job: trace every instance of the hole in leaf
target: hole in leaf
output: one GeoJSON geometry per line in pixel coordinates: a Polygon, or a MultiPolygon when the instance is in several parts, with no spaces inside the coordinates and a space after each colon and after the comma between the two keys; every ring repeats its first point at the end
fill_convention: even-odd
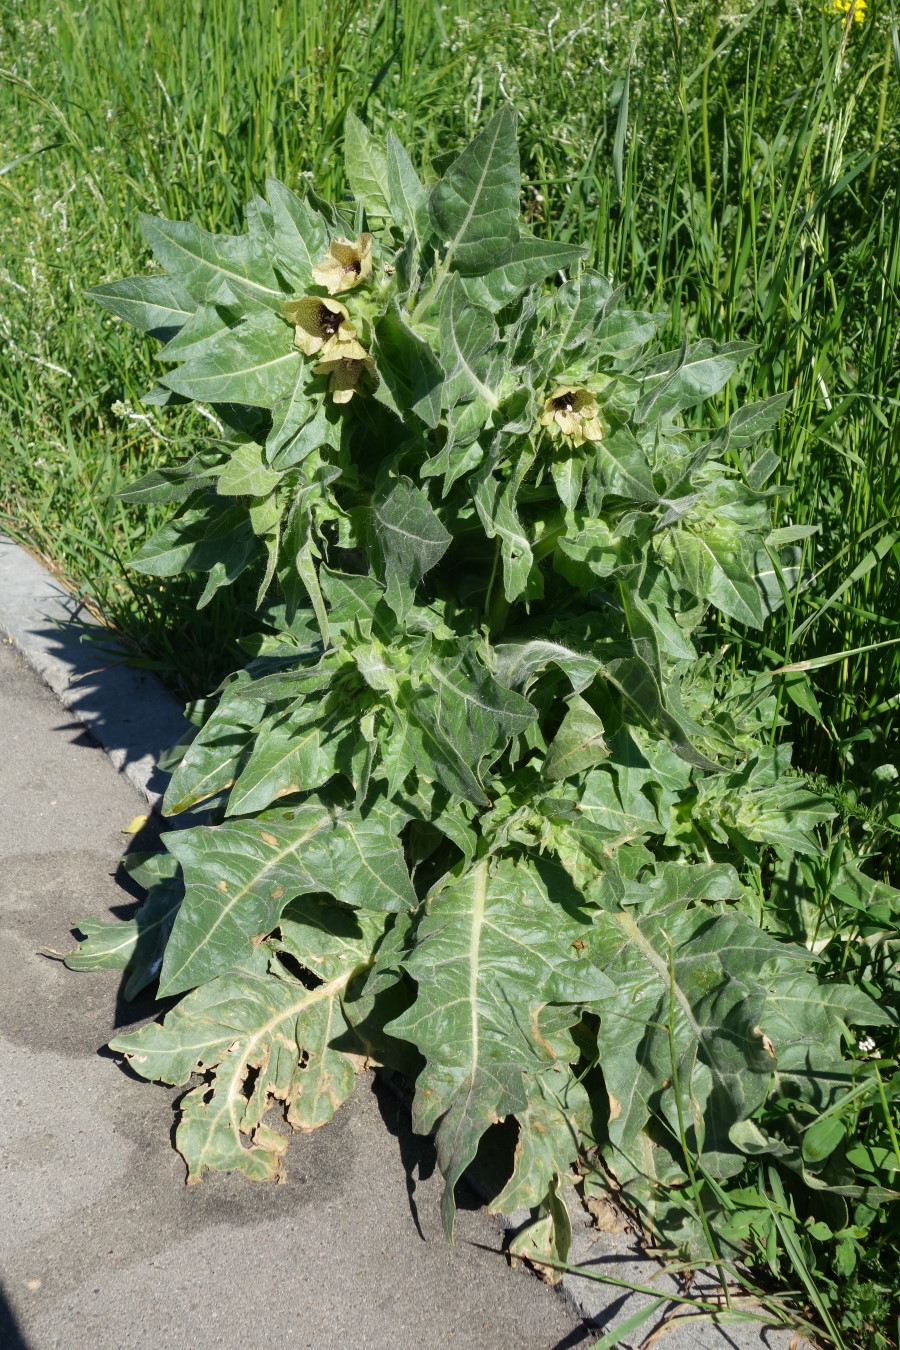
{"type": "Polygon", "coordinates": [[[323,983],[322,979],[304,967],[298,959],[291,953],[283,950],[278,952],[277,959],[287,973],[300,983],[306,989],[313,990],[323,983]]]}
{"type": "MultiPolygon", "coordinates": [[[[480,1140],[476,1156],[467,1173],[467,1180],[479,1197],[479,1204],[484,1201],[490,1203],[502,1190],[512,1175],[515,1161],[515,1151],[519,1136],[519,1126],[514,1116],[508,1118],[489,1127],[480,1140]]],[[[457,1201],[461,1208],[469,1208],[471,1204],[462,1193],[457,1201]]]]}
{"type": "Polygon", "coordinates": [[[241,1090],[243,1095],[247,1101],[251,1100],[260,1072],[260,1067],[249,1066],[241,1090]]]}

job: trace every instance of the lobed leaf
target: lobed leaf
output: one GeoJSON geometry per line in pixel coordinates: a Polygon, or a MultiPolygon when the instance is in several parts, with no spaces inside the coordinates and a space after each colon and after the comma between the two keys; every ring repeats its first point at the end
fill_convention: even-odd
{"type": "Polygon", "coordinates": [[[170,221],[141,214],[140,221],[145,237],[162,267],[199,304],[214,303],[223,297],[230,297],[229,283],[239,283],[243,289],[267,302],[280,301],[282,295],[269,259],[257,242],[248,236],[213,235],[191,223],[170,221]]]}
{"type": "Polygon", "coordinates": [[[569,914],[532,866],[502,860],[481,862],[431,896],[406,968],[419,985],[415,1004],[389,1025],[393,1033],[415,1043],[427,1062],[417,1082],[413,1110],[415,1129],[426,1134],[437,1124],[436,1147],[445,1185],[442,1211],[446,1231],[452,1236],[455,1207],[453,1188],[475,1155],[481,1137],[490,1125],[511,1115],[525,1114],[534,1091],[532,1080],[550,1075],[542,1094],[552,1100],[559,1061],[576,1055],[566,1032],[558,1032],[553,1045],[542,1034],[540,1016],[549,1003],[574,1005],[566,1021],[577,1021],[576,1004],[613,992],[606,978],[581,957],[575,944],[590,927],[569,914]]]}
{"type": "Polygon", "coordinates": [[[208,402],[235,402],[261,408],[273,408],[279,401],[292,393],[303,358],[294,347],[291,329],[277,314],[267,313],[250,316],[235,328],[224,330],[212,338],[201,354],[190,359],[177,370],[162,377],[162,383],[174,391],[192,399],[208,402]]]}
{"type": "Polygon", "coordinates": [[[252,1180],[279,1179],[288,1139],[264,1124],[265,1113],[276,1103],[283,1104],[287,1120],[294,1129],[311,1130],[327,1122],[354,1088],[354,1061],[330,1047],[336,1033],[344,1027],[339,1000],[355,972],[351,969],[312,990],[265,970],[268,954],[264,949],[252,963],[197,989],[169,1013],[163,1025],[152,1023],[109,1044],[144,1078],[182,1084],[195,1073],[205,1073],[209,1079],[183,1097],[175,1144],[188,1165],[188,1184],[200,1182],[206,1170],[239,1170],[252,1180]]]}
{"type": "Polygon", "coordinates": [[[249,820],[230,820],[218,827],[203,826],[177,833],[168,843],[169,851],[181,862],[187,893],[168,944],[159,989],[168,996],[202,984],[246,959],[254,939],[273,931],[287,902],[304,893],[326,892],[350,906],[389,911],[414,906],[415,898],[398,841],[378,817],[363,817],[353,810],[335,808],[310,801],[289,810],[271,810],[249,820]]]}

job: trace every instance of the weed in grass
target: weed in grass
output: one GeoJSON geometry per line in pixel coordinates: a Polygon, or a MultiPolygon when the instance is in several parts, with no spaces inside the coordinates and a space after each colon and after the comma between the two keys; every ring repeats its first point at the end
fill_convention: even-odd
{"type": "MultiPolygon", "coordinates": [[[[160,522],[157,509],[114,500],[119,484],[198,449],[216,429],[195,412],[167,413],[165,426],[141,399],[158,374],[142,343],[82,299],[82,291],[107,277],[144,271],[146,251],[132,224],[138,208],[236,230],[240,205],[270,173],[292,184],[311,174],[326,196],[342,191],[343,111],[352,104],[376,130],[396,129],[426,163],[456,147],[505,99],[522,112],[523,195],[532,229],[590,242],[591,262],[624,284],[630,301],[669,310],[668,345],[698,333],[759,344],[732,387],[732,403],[784,392],[790,403],[778,440],[779,477],[795,486],[778,525],[821,527],[774,550],[791,598],[766,630],[765,644],[723,622],[706,636],[724,664],[793,668],[778,678],[780,713],[802,725],[804,760],[843,815],[842,828],[896,875],[900,814],[895,741],[900,637],[898,431],[900,208],[896,187],[900,45],[888,5],[876,0],[847,20],[816,1],[658,6],[510,3],[505,18],[483,3],[287,4],[242,0],[92,4],[86,16],[69,4],[16,0],[1,16],[0,242],[1,525],[57,564],[145,662],[190,697],[204,693],[237,664],[247,593],[193,611],[201,587],[189,578],[149,583],[123,561],[160,522]]],[[[838,832],[826,866],[806,872],[770,925],[794,923],[796,940],[818,947],[827,967],[894,1005],[898,917],[870,895],[861,902],[841,869],[838,832]]],[[[869,1239],[825,1237],[798,1218],[807,1267],[835,1289],[829,1306],[850,1339],[881,1323],[897,1283],[893,1210],[880,1205],[846,1219],[869,1239]]],[[[873,1183],[892,1185],[899,1045],[890,1036],[879,1045],[881,1086],[859,1097],[842,1146],[870,1149],[873,1183]]],[[[859,1049],[861,1082],[872,1082],[870,1051],[859,1049]]],[[[768,1260],[770,1224],[758,1250],[768,1260]]]]}

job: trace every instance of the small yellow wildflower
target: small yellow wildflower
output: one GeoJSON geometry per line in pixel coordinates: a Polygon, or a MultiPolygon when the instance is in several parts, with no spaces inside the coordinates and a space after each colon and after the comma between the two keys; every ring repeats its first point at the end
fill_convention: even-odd
{"type": "Polygon", "coordinates": [[[298,300],[285,302],[282,306],[282,312],[287,321],[296,325],[294,343],[304,354],[311,356],[322,349],[331,339],[348,340],[356,336],[356,328],[350,323],[347,309],[338,302],[314,296],[307,296],[298,300]]]}
{"type": "Polygon", "coordinates": [[[312,268],[313,280],[319,285],[325,287],[330,295],[353,288],[368,279],[372,272],[372,235],[364,232],[355,242],[344,239],[332,239],[324,259],[312,268]]]}
{"type": "Polygon", "coordinates": [[[364,374],[377,382],[375,361],[355,338],[340,340],[333,338],[322,351],[322,357],[313,368],[314,374],[326,374],[330,376],[328,387],[334,403],[341,404],[350,402],[364,374]]]}
{"type": "Polygon", "coordinates": [[[603,429],[599,419],[599,406],[595,395],[583,387],[564,386],[556,389],[545,402],[539,424],[549,428],[551,435],[556,436],[561,432],[572,439],[577,447],[586,441],[598,441],[603,439],[603,429]]]}
{"type": "Polygon", "coordinates": [[[825,7],[825,12],[833,16],[839,16],[845,20],[860,23],[864,21],[866,17],[867,0],[827,0],[825,7]]]}

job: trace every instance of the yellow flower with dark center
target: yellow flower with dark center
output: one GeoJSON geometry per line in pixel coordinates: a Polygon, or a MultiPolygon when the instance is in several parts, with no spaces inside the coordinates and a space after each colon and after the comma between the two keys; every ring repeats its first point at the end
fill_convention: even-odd
{"type": "Polygon", "coordinates": [[[332,240],[324,259],[312,268],[313,280],[319,285],[325,287],[330,295],[352,288],[367,280],[372,274],[372,237],[370,233],[362,233],[354,243],[344,238],[332,240]]]}
{"type": "Polygon", "coordinates": [[[598,441],[603,439],[603,430],[599,417],[599,407],[596,397],[587,388],[574,386],[563,386],[557,388],[545,402],[539,424],[549,428],[551,436],[562,434],[570,438],[577,447],[587,441],[598,441]]]}
{"type": "Polygon", "coordinates": [[[866,17],[867,0],[828,0],[825,6],[825,12],[833,16],[838,16],[845,20],[860,23],[864,21],[866,17]]]}
{"type": "Polygon", "coordinates": [[[356,336],[356,329],[349,321],[349,314],[345,307],[338,302],[314,296],[307,296],[298,300],[285,302],[282,306],[282,312],[287,321],[296,325],[294,343],[297,348],[308,356],[314,355],[333,339],[348,340],[356,336]]]}
{"type": "Polygon", "coordinates": [[[341,340],[334,338],[323,350],[322,357],[313,368],[314,374],[326,374],[330,376],[328,386],[333,402],[339,404],[348,403],[359,389],[360,382],[365,374],[377,383],[377,374],[374,360],[355,338],[341,340]]]}

